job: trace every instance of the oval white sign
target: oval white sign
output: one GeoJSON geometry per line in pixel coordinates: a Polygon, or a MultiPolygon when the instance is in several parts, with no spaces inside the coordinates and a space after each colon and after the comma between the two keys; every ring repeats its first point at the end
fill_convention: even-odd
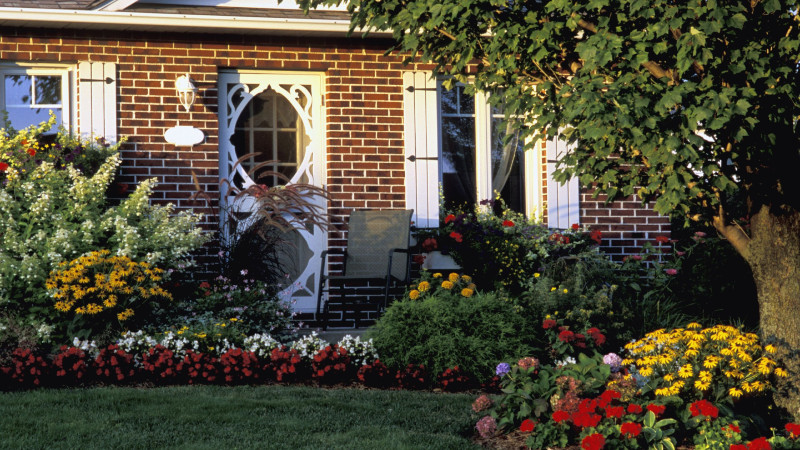
{"type": "Polygon", "coordinates": [[[177,146],[192,146],[203,142],[205,137],[203,132],[196,128],[189,126],[177,126],[167,130],[164,135],[166,141],[177,146]]]}

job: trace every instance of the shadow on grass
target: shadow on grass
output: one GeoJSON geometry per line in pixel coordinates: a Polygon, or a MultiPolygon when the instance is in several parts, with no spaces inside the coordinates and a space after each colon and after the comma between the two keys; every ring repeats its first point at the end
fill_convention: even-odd
{"type": "Polygon", "coordinates": [[[440,394],[425,392],[336,389],[331,390],[296,386],[221,387],[217,386],[183,386],[151,389],[123,388],[105,388],[62,390],[43,390],[0,394],[0,448],[26,449],[45,448],[88,448],[271,449],[461,449],[474,447],[470,440],[473,423],[470,406],[474,396],[467,394],[440,394]]]}

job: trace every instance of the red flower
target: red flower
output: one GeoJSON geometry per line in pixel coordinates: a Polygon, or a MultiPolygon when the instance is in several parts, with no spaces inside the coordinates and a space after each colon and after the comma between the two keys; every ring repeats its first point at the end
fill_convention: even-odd
{"type": "Polygon", "coordinates": [[[438,244],[435,238],[428,238],[423,241],[422,246],[422,250],[426,252],[430,252],[435,250],[438,248],[438,244]]]}
{"type": "Polygon", "coordinates": [[[628,413],[637,414],[641,413],[643,411],[641,406],[640,405],[632,403],[628,405],[627,410],[628,413]]]}
{"type": "Polygon", "coordinates": [[[561,410],[556,410],[552,415],[552,420],[557,423],[563,422],[570,419],[570,415],[567,411],[561,410]]]}
{"type": "Polygon", "coordinates": [[[625,411],[624,407],[620,406],[610,406],[606,408],[606,417],[609,418],[620,418],[624,415],[625,411]]]}
{"type": "Polygon", "coordinates": [[[525,433],[533,431],[535,426],[535,422],[530,419],[525,419],[527,420],[523,421],[519,428],[521,432],[525,433]]]}
{"type": "Polygon", "coordinates": [[[636,438],[640,434],[642,429],[642,425],[637,423],[631,422],[626,422],[621,425],[620,432],[622,435],[628,438],[636,438]]]}
{"type": "Polygon", "coordinates": [[[785,426],[786,431],[789,432],[792,438],[796,438],[800,436],[800,424],[791,423],[787,423],[785,426]]]}
{"type": "Polygon", "coordinates": [[[445,224],[449,224],[449,223],[454,221],[456,217],[455,216],[454,214],[450,214],[445,218],[444,222],[445,224]]]}
{"type": "Polygon", "coordinates": [[[572,331],[566,330],[559,332],[558,338],[563,342],[570,342],[575,339],[575,335],[572,331]]]}
{"type": "Polygon", "coordinates": [[[747,450],[747,445],[741,444],[731,444],[729,448],[729,450],[747,450]]]}
{"type": "Polygon", "coordinates": [[[8,169],[9,165],[7,163],[1,162],[0,163],[0,172],[4,172],[8,169]]]}
{"type": "Polygon", "coordinates": [[[748,450],[771,450],[771,445],[765,437],[760,437],[750,442],[747,447],[748,450]]]}
{"type": "Polygon", "coordinates": [[[549,319],[547,319],[543,321],[542,326],[543,329],[549,329],[554,327],[558,324],[557,323],[555,320],[549,319]]]}
{"type": "Polygon", "coordinates": [[[36,152],[36,150],[31,148],[29,148],[25,151],[31,156],[35,156],[36,152]]]}
{"type": "Polygon", "coordinates": [[[671,268],[669,269],[665,269],[665,273],[672,276],[677,275],[677,269],[671,268]]]}
{"type": "Polygon", "coordinates": [[[728,426],[723,428],[724,431],[729,431],[735,433],[739,433],[742,431],[741,430],[737,425],[733,424],[729,424],[728,426]]]}
{"type": "Polygon", "coordinates": [[[455,240],[456,242],[461,243],[463,240],[463,238],[461,234],[457,232],[453,231],[455,232],[451,232],[449,236],[455,240]]]}
{"type": "Polygon", "coordinates": [[[605,440],[604,435],[597,433],[584,437],[581,443],[581,447],[585,450],[598,450],[602,449],[605,445],[605,440]]]}
{"type": "Polygon", "coordinates": [[[707,418],[714,418],[718,417],[718,409],[710,401],[703,399],[692,403],[690,406],[690,411],[693,417],[695,417],[699,415],[703,415],[707,418]]]}
{"type": "Polygon", "coordinates": [[[588,335],[592,337],[598,347],[603,345],[606,341],[606,338],[598,328],[592,327],[586,331],[588,335]]]}
{"type": "Polygon", "coordinates": [[[605,390],[599,398],[599,403],[600,407],[604,408],[608,406],[614,399],[620,399],[621,397],[620,392],[613,390],[605,390]]]}
{"type": "Polygon", "coordinates": [[[580,227],[580,225],[576,223],[574,224],[572,224],[571,227],[572,230],[578,230],[580,227]]]}
{"type": "Polygon", "coordinates": [[[424,262],[426,258],[426,255],[418,254],[412,257],[413,262],[418,265],[422,265],[424,262]]]}
{"type": "Polygon", "coordinates": [[[666,409],[667,408],[663,405],[648,404],[647,409],[652,412],[657,416],[663,413],[666,409]]]}
{"type": "Polygon", "coordinates": [[[206,281],[202,281],[204,282],[200,283],[199,288],[204,289],[208,289],[211,287],[209,283],[206,281]]]}
{"type": "Polygon", "coordinates": [[[602,419],[601,415],[588,412],[580,411],[573,415],[572,419],[574,424],[579,427],[596,427],[602,419]]]}
{"type": "Polygon", "coordinates": [[[505,227],[512,227],[514,226],[514,222],[510,220],[504,220],[502,224],[505,227]]]}
{"type": "Polygon", "coordinates": [[[665,236],[661,235],[659,237],[658,235],[655,239],[657,242],[662,244],[667,243],[669,242],[669,238],[665,236]]]}
{"type": "Polygon", "coordinates": [[[602,242],[602,234],[600,230],[592,230],[590,233],[590,239],[594,240],[599,246],[602,242]]]}

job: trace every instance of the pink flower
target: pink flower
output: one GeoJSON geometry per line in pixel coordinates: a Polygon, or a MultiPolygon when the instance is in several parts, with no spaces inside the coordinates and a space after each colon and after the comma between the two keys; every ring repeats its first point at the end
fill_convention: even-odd
{"type": "Polygon", "coordinates": [[[485,416],[477,422],[476,427],[479,433],[482,438],[487,438],[491,437],[495,434],[496,430],[496,422],[494,418],[490,416],[485,416]]]}
{"type": "Polygon", "coordinates": [[[670,269],[666,269],[665,272],[667,275],[671,275],[672,276],[677,275],[677,269],[672,268],[670,269]]]}

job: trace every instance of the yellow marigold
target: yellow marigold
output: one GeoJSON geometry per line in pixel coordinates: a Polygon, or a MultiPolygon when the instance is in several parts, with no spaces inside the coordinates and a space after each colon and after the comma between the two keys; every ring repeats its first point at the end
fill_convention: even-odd
{"type": "Polygon", "coordinates": [[[540,273],[534,273],[534,278],[538,278],[540,277],[540,273]]]}
{"type": "Polygon", "coordinates": [[[448,277],[448,280],[452,283],[457,283],[460,277],[457,273],[450,273],[448,277]]]}
{"type": "Polygon", "coordinates": [[[418,289],[420,292],[424,292],[430,289],[430,283],[426,281],[423,281],[419,283],[418,289]]]}
{"type": "Polygon", "coordinates": [[[452,289],[453,285],[453,283],[448,280],[446,280],[442,282],[441,287],[444,289],[448,289],[446,290],[452,289]]]}
{"type": "Polygon", "coordinates": [[[472,289],[464,288],[463,290],[462,288],[461,294],[463,297],[467,297],[467,298],[472,296],[474,292],[472,289]]]}
{"type": "Polygon", "coordinates": [[[440,273],[434,273],[433,276],[433,278],[441,278],[442,276],[442,274],[440,273]]]}
{"type": "Polygon", "coordinates": [[[551,289],[551,293],[552,292],[557,290],[557,287],[552,287],[551,289]]]}
{"type": "Polygon", "coordinates": [[[469,275],[462,275],[461,278],[461,280],[467,283],[469,283],[473,280],[472,279],[469,275]]]}
{"type": "Polygon", "coordinates": [[[420,293],[418,290],[413,290],[409,292],[409,297],[411,300],[415,300],[419,297],[420,293]]]}

